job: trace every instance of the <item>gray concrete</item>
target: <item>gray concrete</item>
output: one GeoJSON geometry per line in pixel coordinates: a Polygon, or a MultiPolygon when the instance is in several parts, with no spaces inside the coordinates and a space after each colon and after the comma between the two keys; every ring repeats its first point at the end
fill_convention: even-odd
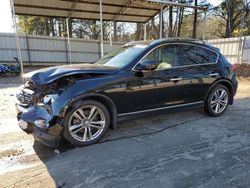
{"type": "Polygon", "coordinates": [[[231,107],[223,117],[217,118],[207,117],[200,110],[174,113],[168,113],[158,116],[149,118],[145,118],[123,123],[118,130],[109,132],[103,143],[83,148],[71,149],[45,162],[45,164],[51,176],[55,181],[58,186],[63,185],[70,187],[74,186],[79,187],[250,187],[250,182],[249,178],[250,172],[250,126],[249,122],[250,112],[247,108],[246,103],[250,104],[250,99],[245,99],[236,102],[237,106],[231,107]]]}
{"type": "Polygon", "coordinates": [[[100,143],[92,146],[79,148],[61,148],[61,154],[55,154],[52,149],[43,146],[37,143],[33,144],[32,137],[16,130],[7,130],[7,123],[12,124],[10,120],[14,118],[14,112],[4,107],[8,105],[13,98],[12,93],[15,89],[9,86],[2,90],[2,114],[7,114],[0,119],[0,144],[5,153],[0,153],[0,165],[7,165],[6,173],[0,173],[0,187],[97,187],[125,187],[174,187],[178,188],[185,187],[220,187],[250,187],[250,81],[240,82],[239,91],[234,105],[230,107],[223,116],[216,118],[206,116],[202,109],[186,110],[175,112],[169,112],[158,115],[148,116],[120,123],[118,128],[114,131],[110,130],[100,143]],[[3,119],[12,113],[10,119],[3,119]],[[10,152],[7,157],[6,152],[10,152]]]}

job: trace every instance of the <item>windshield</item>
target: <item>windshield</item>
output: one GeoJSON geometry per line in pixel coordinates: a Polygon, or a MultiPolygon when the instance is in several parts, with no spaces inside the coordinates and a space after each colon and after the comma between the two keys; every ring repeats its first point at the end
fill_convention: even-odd
{"type": "Polygon", "coordinates": [[[132,46],[125,46],[118,49],[112,51],[96,62],[95,64],[101,64],[107,66],[115,67],[118,68],[122,68],[128,65],[137,57],[142,53],[145,47],[148,47],[145,45],[134,45],[132,46]]]}

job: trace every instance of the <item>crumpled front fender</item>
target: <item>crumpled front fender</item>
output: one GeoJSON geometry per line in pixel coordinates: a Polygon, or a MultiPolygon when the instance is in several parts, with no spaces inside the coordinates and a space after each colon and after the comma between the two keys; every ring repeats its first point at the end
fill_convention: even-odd
{"type": "Polygon", "coordinates": [[[102,90],[105,81],[107,85],[112,82],[112,77],[107,77],[104,79],[105,78],[97,79],[91,79],[90,83],[89,80],[83,80],[77,81],[74,85],[69,88],[57,98],[56,99],[51,105],[52,111],[53,111],[53,115],[56,116],[63,118],[65,115],[65,113],[72,103],[73,104],[76,100],[81,100],[85,98],[97,98],[102,101],[105,101],[111,116],[111,125],[110,127],[114,129],[116,127],[117,117],[117,110],[115,105],[113,101],[106,95],[105,96],[105,91],[102,90]]]}
{"type": "Polygon", "coordinates": [[[71,104],[77,97],[82,96],[86,94],[87,95],[95,94],[98,95],[105,82],[108,84],[108,83],[112,82],[113,79],[111,75],[110,77],[102,78],[97,78],[91,79],[91,83],[89,80],[80,80],[63,92],[51,105],[54,117],[55,116],[61,117],[62,113],[62,112],[66,107],[67,109],[67,105],[71,104]]]}

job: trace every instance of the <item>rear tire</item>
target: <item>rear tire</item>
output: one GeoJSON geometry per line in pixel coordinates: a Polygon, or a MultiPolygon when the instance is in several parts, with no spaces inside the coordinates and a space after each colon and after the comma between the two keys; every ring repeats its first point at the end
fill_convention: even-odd
{"type": "Polygon", "coordinates": [[[230,96],[230,95],[229,91],[227,87],[221,84],[219,84],[215,86],[209,94],[205,102],[205,106],[204,109],[206,113],[212,116],[217,117],[223,114],[226,110],[229,104],[230,96]]]}
{"type": "Polygon", "coordinates": [[[108,109],[101,103],[97,101],[93,100],[89,100],[85,101],[81,101],[77,103],[66,113],[63,124],[64,126],[64,130],[63,137],[73,145],[78,146],[85,146],[97,143],[105,134],[110,124],[110,115],[108,109]]]}

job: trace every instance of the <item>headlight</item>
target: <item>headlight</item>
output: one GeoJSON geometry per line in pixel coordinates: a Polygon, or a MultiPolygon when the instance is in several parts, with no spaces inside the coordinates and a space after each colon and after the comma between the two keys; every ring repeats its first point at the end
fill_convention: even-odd
{"type": "Polygon", "coordinates": [[[55,101],[58,96],[58,94],[52,94],[44,96],[43,101],[44,104],[48,104],[55,101]]]}
{"type": "Polygon", "coordinates": [[[43,128],[48,128],[49,126],[49,124],[45,122],[47,121],[43,119],[39,119],[35,121],[34,120],[34,124],[38,127],[43,128]]]}

